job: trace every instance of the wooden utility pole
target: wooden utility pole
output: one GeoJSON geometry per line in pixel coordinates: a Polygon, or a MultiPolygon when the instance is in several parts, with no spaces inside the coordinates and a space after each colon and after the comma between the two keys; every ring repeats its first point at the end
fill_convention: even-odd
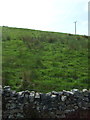
{"type": "Polygon", "coordinates": [[[77,21],[73,22],[75,23],[75,35],[76,33],[76,25],[77,21]]]}

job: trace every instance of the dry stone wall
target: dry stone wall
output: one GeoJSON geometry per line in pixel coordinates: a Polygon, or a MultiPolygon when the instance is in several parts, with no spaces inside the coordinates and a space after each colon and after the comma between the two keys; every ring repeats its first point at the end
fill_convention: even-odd
{"type": "Polygon", "coordinates": [[[9,120],[9,119],[13,120],[20,119],[24,120],[36,118],[56,118],[60,120],[60,119],[65,118],[63,119],[72,118],[88,118],[90,113],[90,91],[86,90],[88,89],[84,89],[81,91],[77,90],[79,89],[74,89],[70,91],[65,91],[65,90],[58,92],[54,91],[47,93],[42,93],[35,91],[27,91],[29,90],[18,92],[11,90],[9,86],[5,86],[0,93],[2,94],[2,106],[3,110],[2,115],[2,120],[9,120]]]}

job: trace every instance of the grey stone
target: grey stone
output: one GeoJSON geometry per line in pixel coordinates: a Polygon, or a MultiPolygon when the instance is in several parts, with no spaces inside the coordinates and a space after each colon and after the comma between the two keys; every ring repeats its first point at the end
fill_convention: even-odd
{"type": "Polygon", "coordinates": [[[55,91],[52,91],[51,94],[56,95],[60,94],[59,93],[55,91]]]}
{"type": "Polygon", "coordinates": [[[10,91],[11,90],[10,86],[5,86],[4,89],[4,91],[10,91]]]}
{"type": "Polygon", "coordinates": [[[24,118],[24,117],[22,113],[17,113],[17,118],[24,118]]]}
{"type": "Polygon", "coordinates": [[[57,95],[56,97],[56,95],[51,95],[51,97],[52,101],[56,100],[57,95]]]}
{"type": "Polygon", "coordinates": [[[35,99],[40,99],[40,95],[41,94],[37,93],[36,92],[35,99]]]}
{"type": "Polygon", "coordinates": [[[78,106],[74,106],[74,109],[77,110],[78,108],[78,106]]]}
{"type": "Polygon", "coordinates": [[[87,92],[88,90],[87,89],[83,89],[82,92],[87,92]]]}
{"type": "Polygon", "coordinates": [[[71,92],[76,93],[74,92],[79,92],[79,90],[77,89],[72,89],[71,92]]]}
{"type": "Polygon", "coordinates": [[[63,112],[68,113],[72,112],[70,111],[72,110],[68,110],[68,109],[63,112]]]}
{"type": "Polygon", "coordinates": [[[65,100],[66,102],[67,96],[61,96],[61,100],[64,102],[65,100]]]}
{"type": "Polygon", "coordinates": [[[59,118],[66,118],[65,114],[62,114],[62,116],[61,114],[59,118]]]}

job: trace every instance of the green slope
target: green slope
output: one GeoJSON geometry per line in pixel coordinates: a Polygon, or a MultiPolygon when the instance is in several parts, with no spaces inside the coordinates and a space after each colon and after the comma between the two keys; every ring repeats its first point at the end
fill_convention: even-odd
{"type": "Polygon", "coordinates": [[[40,91],[47,92],[53,90],[59,91],[64,89],[68,90],[73,88],[77,88],[81,89],[85,88],[89,88],[88,71],[88,37],[86,36],[75,35],[63,33],[51,32],[35,30],[28,29],[12,28],[8,27],[4,27],[2,28],[3,36],[2,44],[3,50],[3,85],[8,85],[12,86],[13,89],[19,90],[30,89],[35,89],[40,91]]]}

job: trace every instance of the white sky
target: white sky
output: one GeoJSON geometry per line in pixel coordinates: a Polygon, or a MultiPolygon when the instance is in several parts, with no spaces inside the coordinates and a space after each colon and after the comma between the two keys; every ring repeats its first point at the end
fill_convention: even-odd
{"type": "Polygon", "coordinates": [[[75,32],[75,24],[72,22],[77,21],[77,34],[88,35],[88,4],[89,0],[0,0],[0,17],[1,15],[0,22],[0,26],[8,26],[13,27],[26,28],[39,30],[48,31],[54,31],[59,32],[70,33],[74,34],[75,32]]]}

